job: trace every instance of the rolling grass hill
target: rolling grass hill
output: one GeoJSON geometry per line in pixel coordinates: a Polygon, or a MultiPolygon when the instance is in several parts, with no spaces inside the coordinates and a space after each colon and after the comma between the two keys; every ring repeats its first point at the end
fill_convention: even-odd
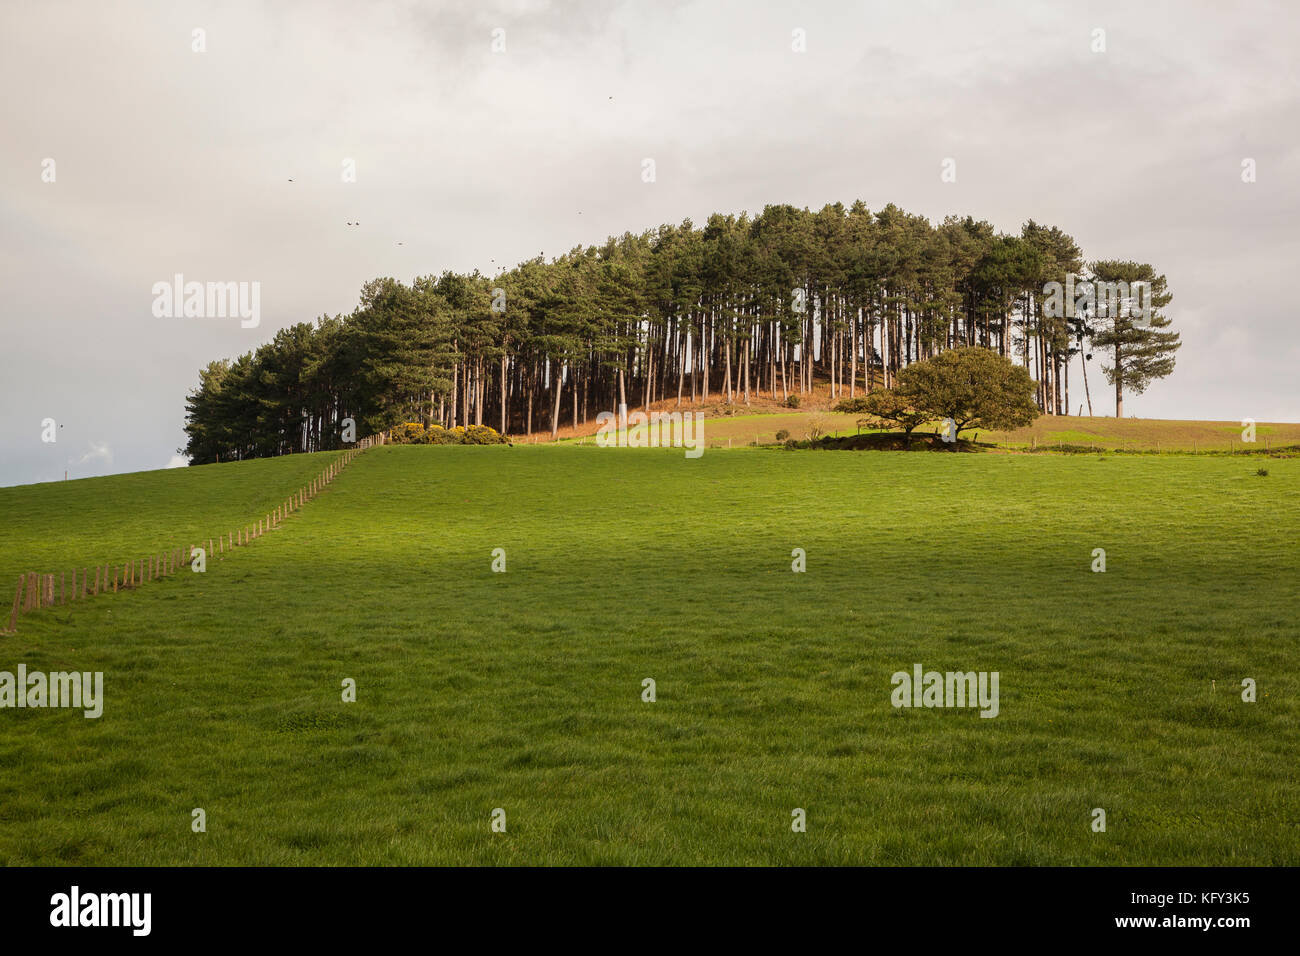
{"type": "MultiPolygon", "coordinates": [[[[715,451],[690,461],[680,451],[517,446],[383,447],[361,454],[323,494],[253,546],[147,587],[24,616],[18,634],[0,638],[0,669],[103,671],[106,702],[99,720],[68,710],[0,709],[0,864],[25,864],[1295,864],[1300,861],[1299,551],[1300,461],[1221,458],[715,451]],[[891,674],[924,669],[1000,672],[1000,714],[988,720],[969,709],[894,709],[891,674]],[[1258,681],[1258,702],[1241,701],[1242,678],[1258,681]],[[807,833],[791,832],[792,809],[807,810],[807,833]],[[1091,572],[1093,548],[1106,549],[1107,573],[1091,572]],[[1107,810],[1107,832],[1091,832],[1093,808],[1107,810]],[[806,549],[807,572],[791,572],[792,549],[806,549]],[[206,810],[207,833],[191,832],[192,809],[206,810]],[[506,811],[506,833],[491,832],[493,809],[506,811]],[[340,700],[343,680],[356,680],[356,703],[340,700]],[[496,548],[506,550],[506,573],[490,570],[496,548]],[[643,679],[656,681],[657,701],[643,702],[643,679]]],[[[0,490],[3,573],[51,568],[240,526],[321,469],[324,455],[0,490]]]]}
{"type": "MultiPolygon", "coordinates": [[[[1262,453],[1283,447],[1293,454],[1300,445],[1300,423],[1256,423],[1256,442],[1243,444],[1241,421],[1170,420],[1080,416],[1042,415],[1029,427],[1005,431],[979,430],[979,441],[1003,450],[1020,451],[1047,451],[1062,446],[1095,448],[1099,451],[1150,452],[1262,453]]],[[[661,412],[694,411],[704,416],[706,445],[717,448],[776,443],[775,432],[783,430],[796,439],[805,439],[815,429],[822,434],[853,435],[863,430],[856,423],[863,416],[830,411],[840,399],[831,397],[829,386],[824,382],[804,397],[800,409],[784,408],[778,398],[754,393],[748,407],[739,398],[731,405],[716,400],[705,404],[677,406],[674,399],[653,403],[652,410],[661,412]]],[[[594,418],[576,427],[562,427],[558,433],[559,441],[590,444],[599,427],[594,418]]],[[[529,444],[550,442],[549,432],[542,431],[515,440],[529,444]]],[[[934,431],[940,426],[937,422],[918,431],[934,431]]],[[[973,437],[973,432],[963,432],[963,438],[973,437]]],[[[629,413],[641,407],[629,405],[629,413]]]]}
{"type": "MultiPolygon", "coordinates": [[[[979,441],[1010,451],[1051,451],[1059,445],[1094,448],[1099,451],[1224,453],[1229,452],[1257,454],[1284,448],[1293,455],[1300,444],[1300,424],[1258,422],[1254,444],[1243,443],[1241,422],[1164,420],[1066,416],[1041,416],[1032,426],[1008,431],[979,430],[979,441]]],[[[806,438],[815,425],[822,434],[852,435],[862,430],[857,425],[860,416],[821,410],[766,410],[749,413],[741,406],[732,406],[728,413],[724,406],[707,409],[704,426],[707,446],[717,448],[774,443],[777,430],[784,430],[797,440],[806,438]]],[[[590,444],[596,432],[595,424],[582,430],[562,430],[561,442],[590,444]]],[[[938,423],[920,428],[917,432],[933,431],[940,427],[938,423]]],[[[661,411],[675,411],[669,402],[655,408],[661,411]]],[[[550,436],[537,435],[534,440],[541,443],[550,436]]],[[[974,431],[962,432],[963,438],[973,437],[974,431]]]]}
{"type": "Polygon", "coordinates": [[[333,452],[233,463],[0,488],[0,604],[7,614],[18,574],[29,572],[66,572],[111,562],[121,563],[173,546],[197,545],[221,533],[230,533],[264,516],[336,459],[340,453],[333,452]]]}
{"type": "Polygon", "coordinates": [[[980,437],[1013,448],[1037,447],[1050,449],[1058,444],[1097,447],[1104,450],[1261,453],[1271,449],[1300,446],[1300,424],[1257,422],[1254,443],[1243,442],[1241,422],[1139,419],[1066,416],[1042,416],[1031,426],[1006,433],[994,431],[980,437]]]}

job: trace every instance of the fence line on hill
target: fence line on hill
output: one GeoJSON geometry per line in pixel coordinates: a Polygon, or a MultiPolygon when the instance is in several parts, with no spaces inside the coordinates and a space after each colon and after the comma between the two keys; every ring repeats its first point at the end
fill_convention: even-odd
{"type": "MultiPolygon", "coordinates": [[[[67,572],[48,573],[29,572],[19,575],[6,634],[16,634],[19,616],[48,607],[61,606],[100,595],[138,587],[174,574],[181,569],[191,567],[197,550],[204,546],[201,540],[197,545],[171,546],[145,557],[72,570],[70,589],[67,572]]],[[[203,562],[215,555],[223,556],[236,548],[246,546],[281,524],[285,519],[315,497],[336,478],[343,468],[364,450],[387,443],[387,432],[381,432],[360,441],[264,516],[236,531],[223,532],[208,538],[203,562]]]]}

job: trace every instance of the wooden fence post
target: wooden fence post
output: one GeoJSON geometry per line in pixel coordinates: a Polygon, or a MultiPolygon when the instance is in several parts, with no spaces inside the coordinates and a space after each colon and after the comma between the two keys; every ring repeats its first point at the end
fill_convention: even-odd
{"type": "Polygon", "coordinates": [[[24,586],[25,577],[20,574],[10,616],[8,631],[16,633],[17,623],[24,586]]]}

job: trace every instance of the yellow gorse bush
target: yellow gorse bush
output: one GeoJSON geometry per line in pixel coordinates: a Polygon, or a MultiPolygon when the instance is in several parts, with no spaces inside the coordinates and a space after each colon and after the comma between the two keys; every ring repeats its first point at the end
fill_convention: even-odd
{"type": "Polygon", "coordinates": [[[419,422],[406,422],[390,429],[390,441],[394,443],[427,444],[496,444],[505,443],[506,439],[492,427],[484,425],[458,425],[450,430],[439,424],[425,425],[419,422]]]}

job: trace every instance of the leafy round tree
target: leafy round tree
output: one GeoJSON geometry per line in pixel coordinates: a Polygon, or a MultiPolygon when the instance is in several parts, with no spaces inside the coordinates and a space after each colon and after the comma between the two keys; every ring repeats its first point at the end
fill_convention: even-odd
{"type": "Polygon", "coordinates": [[[866,396],[842,401],[835,406],[835,411],[866,414],[867,421],[901,427],[907,435],[926,422],[952,418],[958,432],[970,428],[1008,429],[1029,424],[1039,415],[1034,398],[1036,385],[1026,369],[990,350],[980,347],[960,347],[901,369],[894,387],[874,391],[866,396]]]}
{"type": "Polygon", "coordinates": [[[1009,429],[1031,424],[1038,416],[1039,410],[1034,400],[1035,384],[1027,370],[993,351],[979,347],[963,347],[945,351],[927,360],[910,365],[900,371],[895,391],[902,400],[932,419],[951,419],[955,424],[957,433],[968,428],[1009,429]]]}

